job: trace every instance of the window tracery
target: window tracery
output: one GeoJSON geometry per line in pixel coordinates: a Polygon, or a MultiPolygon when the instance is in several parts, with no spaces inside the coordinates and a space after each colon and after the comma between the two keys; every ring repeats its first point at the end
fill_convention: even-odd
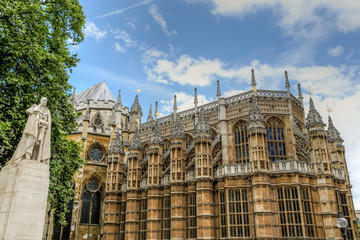
{"type": "Polygon", "coordinates": [[[79,221],[83,224],[99,224],[100,217],[101,201],[101,185],[98,179],[94,177],[93,177],[85,184],[82,201],[81,220],[79,221]]]}
{"type": "Polygon", "coordinates": [[[236,163],[248,163],[249,161],[249,146],[247,134],[246,123],[245,121],[239,121],[234,127],[234,139],[235,153],[235,157],[236,163]]]}
{"type": "Polygon", "coordinates": [[[285,160],[286,158],[285,137],[284,129],[284,125],[282,121],[277,118],[273,117],[269,119],[268,118],[266,125],[267,136],[268,152],[270,161],[281,160],[285,160]]]}

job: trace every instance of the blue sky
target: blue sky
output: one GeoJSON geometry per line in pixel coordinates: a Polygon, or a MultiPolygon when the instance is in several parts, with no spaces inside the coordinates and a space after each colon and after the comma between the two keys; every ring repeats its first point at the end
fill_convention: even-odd
{"type": "Polygon", "coordinates": [[[285,90],[284,71],[288,71],[292,93],[297,96],[296,83],[301,82],[303,89],[307,114],[310,87],[316,107],[327,124],[328,108],[332,109],[331,115],[335,124],[345,141],[347,160],[353,186],[355,208],[360,209],[360,174],[356,174],[360,167],[360,125],[357,121],[360,117],[360,2],[356,0],[335,1],[305,0],[290,1],[286,0],[150,0],[106,0],[80,0],[86,15],[85,41],[81,45],[72,48],[73,53],[77,53],[81,60],[71,75],[70,83],[75,86],[78,93],[102,81],[106,82],[115,97],[121,88],[123,104],[130,107],[136,94],[136,89],[140,89],[139,99],[146,119],[150,105],[158,101],[161,114],[170,114],[173,96],[176,93],[181,110],[192,107],[194,87],[198,87],[199,101],[200,105],[216,99],[216,80],[220,79],[222,96],[230,96],[250,89],[250,69],[254,68],[259,89],[285,90]]]}

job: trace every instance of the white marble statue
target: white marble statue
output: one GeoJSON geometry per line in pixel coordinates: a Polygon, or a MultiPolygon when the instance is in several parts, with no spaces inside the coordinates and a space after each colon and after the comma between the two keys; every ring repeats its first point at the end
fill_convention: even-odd
{"type": "Polygon", "coordinates": [[[47,100],[44,96],[40,101],[40,105],[34,105],[27,110],[29,116],[21,139],[14,154],[8,164],[15,164],[19,163],[22,159],[31,160],[35,160],[41,162],[48,163],[50,158],[51,153],[50,148],[51,124],[51,117],[50,112],[46,106],[47,104],[47,100]]]}

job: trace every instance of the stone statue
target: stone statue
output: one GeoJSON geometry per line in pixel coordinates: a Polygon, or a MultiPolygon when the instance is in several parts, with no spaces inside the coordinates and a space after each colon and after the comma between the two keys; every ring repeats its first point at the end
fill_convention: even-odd
{"type": "Polygon", "coordinates": [[[29,116],[21,139],[14,154],[8,164],[15,164],[19,163],[22,159],[31,160],[35,160],[41,162],[48,163],[50,158],[51,152],[50,147],[51,125],[51,117],[50,112],[46,106],[47,104],[47,98],[43,97],[40,101],[40,105],[34,105],[27,110],[29,116]]]}

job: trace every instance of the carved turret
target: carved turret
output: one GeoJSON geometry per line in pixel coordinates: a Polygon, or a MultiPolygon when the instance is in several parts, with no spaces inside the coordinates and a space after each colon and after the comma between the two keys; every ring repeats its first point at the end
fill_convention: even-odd
{"type": "MultiPolygon", "coordinates": [[[[150,138],[149,145],[147,152],[148,158],[148,177],[147,181],[148,193],[148,206],[149,208],[147,218],[148,216],[147,229],[161,229],[161,216],[162,208],[159,199],[161,188],[161,183],[163,159],[163,141],[160,133],[158,129],[158,123],[156,119],[155,121],[154,127],[150,138]]],[[[161,239],[161,231],[151,232],[147,235],[147,239],[161,239]]]]}
{"type": "Polygon", "coordinates": [[[116,137],[112,142],[110,146],[107,165],[106,182],[105,202],[104,219],[104,232],[106,235],[106,239],[110,239],[114,240],[118,239],[116,231],[120,223],[120,218],[119,214],[113,214],[121,211],[121,197],[119,193],[121,192],[121,186],[123,181],[124,175],[124,159],[125,153],[119,130],[117,127],[115,131],[116,137]]]}
{"type": "Polygon", "coordinates": [[[173,118],[174,122],[175,123],[177,119],[177,111],[178,107],[177,109],[176,95],[174,95],[174,104],[173,108],[174,114],[173,112],[174,120],[173,118]]]}
{"type": "Polygon", "coordinates": [[[215,226],[214,217],[214,209],[210,206],[213,202],[213,192],[212,188],[213,172],[211,145],[211,134],[210,127],[208,122],[205,118],[204,114],[201,110],[198,121],[195,127],[194,137],[195,157],[195,167],[196,185],[197,189],[201,189],[201,191],[197,191],[197,230],[197,239],[215,239],[214,224],[215,226]]]}
{"type": "Polygon", "coordinates": [[[174,124],[173,130],[172,131],[170,149],[170,161],[171,159],[170,171],[171,175],[170,180],[172,183],[177,182],[181,182],[185,181],[185,170],[186,166],[185,149],[186,151],[185,133],[183,127],[179,120],[177,120],[174,124]]]}
{"type": "MultiPolygon", "coordinates": [[[[127,201],[127,209],[139,209],[138,195],[138,191],[140,187],[141,171],[141,162],[143,158],[143,154],[142,147],[139,135],[138,129],[136,126],[134,135],[131,141],[130,147],[129,149],[130,151],[127,157],[128,161],[127,187],[127,195],[126,193],[127,201]]],[[[133,211],[126,214],[126,220],[125,239],[138,239],[139,219],[139,212],[133,211]]]]}
{"type": "Polygon", "coordinates": [[[251,110],[250,108],[247,124],[247,132],[249,141],[250,159],[251,170],[254,172],[263,171],[268,171],[269,167],[268,153],[267,148],[266,133],[265,122],[262,113],[257,104],[256,92],[253,93],[251,100],[251,110]]]}
{"type": "Polygon", "coordinates": [[[287,71],[285,71],[285,86],[287,90],[288,93],[290,93],[290,85],[288,77],[287,71]]]}
{"type": "Polygon", "coordinates": [[[312,98],[310,96],[310,107],[309,112],[306,118],[306,125],[305,127],[309,129],[324,129],[325,124],[324,123],[321,116],[317,111],[315,108],[312,98]]]}

